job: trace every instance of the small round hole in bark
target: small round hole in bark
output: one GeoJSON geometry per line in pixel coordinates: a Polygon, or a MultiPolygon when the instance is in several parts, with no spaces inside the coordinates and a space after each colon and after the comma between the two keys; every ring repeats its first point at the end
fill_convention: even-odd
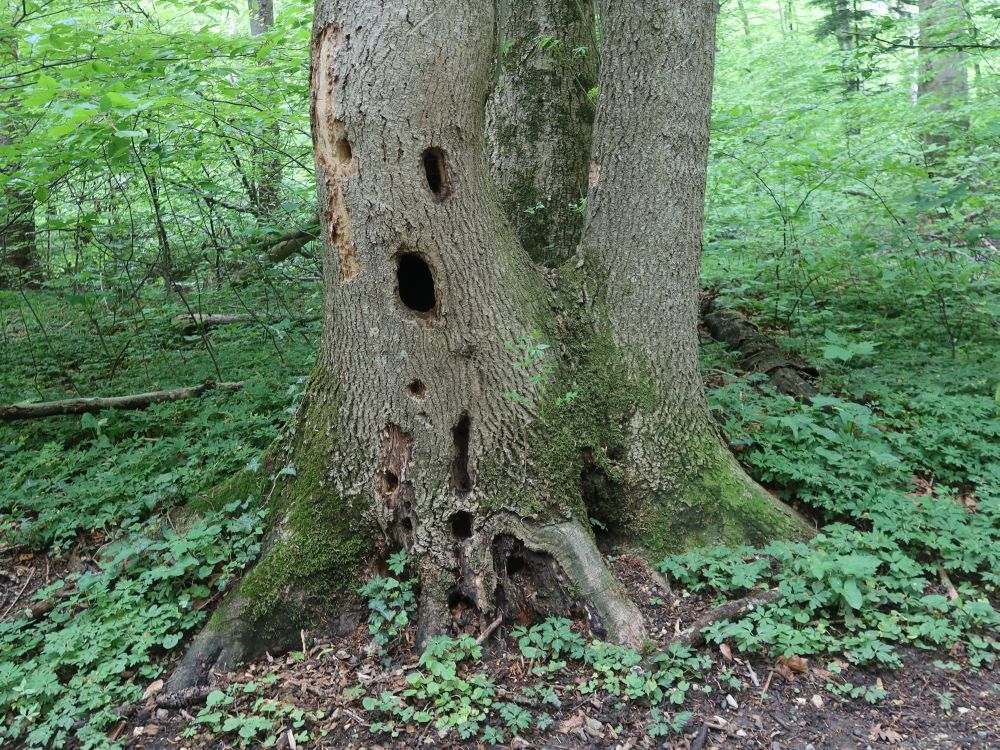
{"type": "Polygon", "coordinates": [[[413,379],[406,387],[407,394],[412,398],[416,400],[423,400],[426,396],[426,386],[420,379],[413,379]]]}
{"type": "Polygon", "coordinates": [[[515,555],[510,555],[506,561],[506,571],[508,576],[512,575],[519,572],[524,569],[526,563],[522,557],[515,555]]]}
{"type": "Polygon", "coordinates": [[[436,147],[430,147],[423,152],[422,161],[427,183],[431,191],[438,200],[443,200],[451,193],[451,188],[446,165],[444,151],[436,147]]]}
{"type": "Polygon", "coordinates": [[[410,518],[403,518],[401,522],[402,527],[404,531],[408,532],[412,532],[413,528],[413,524],[410,518]]]}
{"type": "Polygon", "coordinates": [[[401,301],[408,309],[423,317],[429,317],[435,313],[437,302],[435,287],[432,271],[427,263],[421,257],[414,253],[404,253],[399,257],[397,267],[397,277],[398,293],[401,301]]]}
{"type": "Polygon", "coordinates": [[[471,538],[473,531],[473,522],[474,518],[472,513],[465,511],[459,511],[451,515],[450,519],[450,526],[455,537],[460,539],[471,538]]]}
{"type": "Polygon", "coordinates": [[[353,155],[351,145],[346,137],[341,137],[336,141],[335,148],[337,157],[341,165],[347,165],[351,160],[353,155]]]}
{"type": "Polygon", "coordinates": [[[393,494],[398,487],[399,483],[399,478],[394,472],[388,471],[384,471],[381,477],[381,483],[383,494],[388,495],[393,494]]]}

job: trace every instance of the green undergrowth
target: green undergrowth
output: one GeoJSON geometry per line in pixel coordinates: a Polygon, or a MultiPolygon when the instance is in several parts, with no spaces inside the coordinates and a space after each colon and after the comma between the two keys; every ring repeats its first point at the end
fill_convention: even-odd
{"type": "MultiPolygon", "coordinates": [[[[235,577],[258,556],[266,523],[263,489],[274,484],[261,455],[279,439],[301,391],[314,353],[318,325],[291,325],[302,309],[271,326],[239,325],[215,329],[206,337],[180,334],[168,319],[178,311],[165,308],[111,312],[103,299],[61,300],[47,293],[0,294],[4,317],[0,398],[6,402],[131,393],[222,379],[245,381],[242,390],[152,406],[143,411],[109,411],[0,425],[0,552],[35,567],[30,586],[0,628],[0,743],[33,747],[107,747],[106,729],[118,720],[109,710],[137,699],[192,630],[201,625],[235,577]],[[54,582],[34,591],[50,568],[54,582]],[[33,617],[17,613],[41,606],[44,613],[33,617]]],[[[220,293],[201,302],[212,312],[241,312],[240,299],[220,293]]],[[[266,309],[265,291],[243,288],[241,295],[266,309]]]]}

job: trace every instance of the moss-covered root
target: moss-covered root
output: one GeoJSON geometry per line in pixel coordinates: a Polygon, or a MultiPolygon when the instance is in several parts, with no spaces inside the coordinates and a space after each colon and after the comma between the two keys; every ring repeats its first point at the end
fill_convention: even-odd
{"type": "Polygon", "coordinates": [[[528,548],[551,555],[561,567],[576,589],[577,597],[596,609],[609,641],[639,649],[647,639],[646,625],[640,611],[628,596],[622,585],[610,570],[595,543],[592,533],[576,520],[560,523],[522,528],[519,534],[528,548]]]}
{"type": "Polygon", "coordinates": [[[639,541],[654,556],[662,556],[701,546],[720,545],[762,545],[777,539],[802,540],[811,538],[816,531],[805,518],[773,496],[749,477],[730,452],[720,443],[711,461],[706,462],[698,474],[688,480],[671,497],[654,499],[649,509],[649,519],[639,541]]]}
{"type": "Polygon", "coordinates": [[[171,693],[210,683],[213,673],[219,674],[232,671],[238,664],[267,650],[278,652],[286,650],[295,644],[296,632],[290,628],[282,629],[270,629],[266,636],[240,615],[247,610],[247,600],[237,590],[231,593],[216,611],[209,625],[196,636],[168,680],[166,690],[171,693]]]}

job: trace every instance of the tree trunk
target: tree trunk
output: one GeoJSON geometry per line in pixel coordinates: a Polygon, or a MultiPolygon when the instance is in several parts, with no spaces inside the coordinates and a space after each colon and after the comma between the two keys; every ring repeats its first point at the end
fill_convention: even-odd
{"type": "MultiPolygon", "coordinates": [[[[0,254],[3,268],[0,272],[0,287],[24,284],[32,287],[37,284],[41,276],[39,260],[35,244],[36,230],[34,216],[34,199],[30,191],[21,186],[14,184],[6,187],[0,197],[0,254]]],[[[10,140],[0,134],[0,147],[10,144],[10,140]]]]}
{"type": "Polygon", "coordinates": [[[297,422],[290,458],[295,477],[270,499],[276,523],[263,556],[194,643],[169,687],[174,691],[197,680],[206,662],[223,668],[258,648],[293,641],[302,625],[351,612],[358,583],[393,550],[406,549],[421,583],[417,640],[452,629],[454,610],[470,612],[484,632],[499,613],[509,625],[557,614],[576,614],[600,637],[635,646],[645,637],[645,624],[597,549],[590,522],[601,521],[626,542],[644,544],[657,554],[705,542],[742,542],[808,534],[805,524],[743,475],[712,426],[697,367],[697,288],[714,43],[714,0],[680,4],[663,0],[605,10],[603,59],[587,223],[580,253],[554,274],[537,270],[504,219],[485,160],[483,107],[490,75],[494,17],[492,0],[388,0],[379,4],[318,0],[312,59],[313,133],[325,262],[326,318],[319,356],[297,422]]]}
{"type": "Polygon", "coordinates": [[[587,165],[590,153],[594,106],[589,94],[597,82],[598,53],[596,48],[594,8],[589,0],[503,0],[499,3],[497,67],[496,78],[486,112],[492,171],[503,206],[525,251],[537,262],[552,266],[570,255],[579,240],[582,223],[582,201],[587,192],[587,165]]]}
{"type": "MultiPolygon", "coordinates": [[[[921,48],[919,54],[921,71],[918,87],[918,97],[927,103],[931,111],[947,113],[964,106],[968,93],[968,76],[966,54],[960,49],[935,49],[932,45],[946,45],[960,35],[962,24],[967,20],[961,0],[920,0],[918,16],[921,48]]],[[[968,121],[964,116],[946,115],[925,134],[925,141],[938,156],[947,150],[956,131],[965,131],[968,127],[968,121]]]]}
{"type": "MultiPolygon", "coordinates": [[[[33,193],[16,175],[21,165],[14,163],[8,167],[0,194],[0,288],[22,284],[33,286],[39,282],[41,276],[39,260],[35,243],[36,229],[34,215],[35,205],[33,193]]],[[[14,104],[8,104],[4,125],[0,125],[0,153],[13,146],[16,133],[16,120],[13,116],[14,104]]],[[[0,36],[0,49],[6,50],[10,59],[17,60],[16,38],[0,36]]]]}
{"type": "MultiPolygon", "coordinates": [[[[282,175],[281,160],[266,146],[254,145],[253,156],[255,179],[255,190],[251,197],[255,214],[260,219],[269,220],[280,207],[280,191],[282,175]]],[[[260,36],[268,32],[274,24],[274,0],[249,0],[250,29],[252,37],[260,36]]],[[[263,129],[273,144],[278,144],[280,139],[280,125],[276,122],[263,129]]]]}
{"type": "Polygon", "coordinates": [[[739,18],[744,34],[744,41],[748,49],[752,49],[753,45],[753,39],[751,23],[745,6],[743,0],[737,0],[736,5],[739,18]]]}
{"type": "Polygon", "coordinates": [[[580,262],[590,279],[584,283],[599,319],[605,317],[614,348],[622,354],[625,381],[642,395],[629,411],[625,456],[622,461],[627,504],[618,514],[620,527],[639,531],[645,546],[661,552],[679,545],[757,539],[792,530],[800,523],[785,508],[746,476],[722,442],[711,419],[698,366],[697,332],[699,279],[715,42],[716,0],[693,0],[683,3],[655,0],[638,7],[606,0],[602,12],[602,58],[590,191],[580,262]]]}

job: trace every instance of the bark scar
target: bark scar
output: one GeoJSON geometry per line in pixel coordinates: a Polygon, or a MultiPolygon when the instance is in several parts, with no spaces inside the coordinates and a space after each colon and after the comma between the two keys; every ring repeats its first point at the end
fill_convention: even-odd
{"type": "Polygon", "coordinates": [[[344,196],[344,182],[357,174],[357,161],[347,135],[346,123],[336,117],[335,87],[339,79],[334,69],[336,57],[343,40],[342,30],[336,23],[325,26],[317,35],[313,47],[311,67],[312,119],[314,134],[314,154],[318,172],[324,184],[327,202],[324,219],[329,241],[338,251],[341,282],[347,283],[363,270],[353,239],[352,221],[344,196]]]}

